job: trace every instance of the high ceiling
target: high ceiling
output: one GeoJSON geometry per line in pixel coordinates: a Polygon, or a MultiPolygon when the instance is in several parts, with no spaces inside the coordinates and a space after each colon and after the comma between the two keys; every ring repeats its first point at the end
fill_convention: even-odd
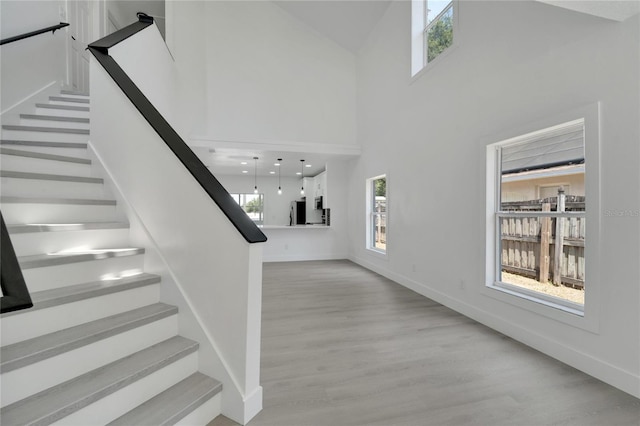
{"type": "Polygon", "coordinates": [[[287,0],[273,2],[296,18],[351,52],[356,53],[362,46],[372,30],[381,18],[391,3],[391,0],[350,0],[346,1],[324,0],[287,0]]]}

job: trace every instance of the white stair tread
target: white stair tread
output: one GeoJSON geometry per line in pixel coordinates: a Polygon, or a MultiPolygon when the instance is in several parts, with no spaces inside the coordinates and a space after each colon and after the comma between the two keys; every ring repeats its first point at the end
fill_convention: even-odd
{"type": "Polygon", "coordinates": [[[121,229],[128,228],[129,224],[125,222],[88,222],[84,223],[77,223],[69,224],[65,223],[53,224],[8,224],[7,229],[10,234],[43,232],[55,232],[91,230],[102,229],[121,229]]]}
{"type": "Polygon", "coordinates": [[[0,177],[22,179],[43,180],[54,181],[77,182],[86,183],[103,184],[104,180],[101,178],[78,176],[61,175],[40,173],[23,172],[3,170],[0,170],[0,177]]]}
{"type": "Polygon", "coordinates": [[[87,106],[79,106],[67,105],[53,104],[49,104],[37,103],[36,106],[37,108],[54,109],[73,111],[78,111],[89,112],[90,108],[87,106]]]}
{"type": "Polygon", "coordinates": [[[160,319],[177,314],[177,307],[161,303],[157,303],[140,308],[97,320],[3,347],[0,350],[0,372],[5,373],[75,349],[160,319]]]}
{"type": "Polygon", "coordinates": [[[24,147],[41,147],[62,148],[83,149],[87,149],[88,144],[81,142],[64,142],[42,141],[11,140],[0,140],[0,145],[8,145],[24,147]]]}
{"type": "Polygon", "coordinates": [[[0,154],[5,155],[10,155],[15,156],[35,158],[47,160],[66,162],[85,164],[91,164],[91,160],[83,158],[51,154],[31,151],[14,149],[12,148],[0,147],[0,154]]]}
{"type": "Polygon", "coordinates": [[[52,204],[75,205],[94,205],[98,206],[102,205],[109,206],[116,206],[116,200],[90,199],[76,199],[58,198],[36,197],[0,196],[0,203],[33,204],[52,204]]]}
{"type": "Polygon", "coordinates": [[[57,116],[37,114],[20,114],[20,119],[57,121],[64,122],[83,123],[90,124],[90,118],[75,117],[65,116],[57,116]]]}
{"type": "Polygon", "coordinates": [[[61,419],[85,407],[98,400],[119,390],[198,350],[197,342],[177,336],[102,367],[7,406],[0,410],[0,420],[2,424],[48,424],[61,419]]]}
{"type": "Polygon", "coordinates": [[[63,253],[54,253],[26,256],[22,256],[18,258],[21,269],[27,269],[52,266],[89,261],[144,254],[145,248],[123,248],[121,249],[96,249],[79,252],[63,253]]]}
{"type": "Polygon", "coordinates": [[[216,380],[198,372],[190,376],[126,414],[110,423],[109,426],[153,425],[172,425],[176,423],[222,390],[222,384],[216,380]]]}
{"type": "Polygon", "coordinates": [[[59,102],[69,102],[84,103],[88,104],[90,102],[88,98],[79,98],[64,96],[50,96],[49,99],[50,101],[59,102]]]}
{"type": "Polygon", "coordinates": [[[154,274],[140,273],[139,274],[107,280],[96,281],[34,292],[31,295],[34,306],[28,310],[20,311],[15,311],[2,314],[2,319],[10,316],[26,314],[39,310],[70,303],[145,286],[155,284],[160,282],[160,276],[154,274]]]}
{"type": "Polygon", "coordinates": [[[89,135],[91,130],[87,129],[71,128],[53,127],[31,126],[25,125],[2,125],[2,129],[6,130],[21,131],[39,132],[52,133],[65,133],[72,134],[89,135]]]}

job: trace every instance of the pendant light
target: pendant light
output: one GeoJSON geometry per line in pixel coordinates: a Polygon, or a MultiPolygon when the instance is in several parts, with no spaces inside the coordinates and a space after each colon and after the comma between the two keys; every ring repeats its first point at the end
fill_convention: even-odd
{"type": "MultiPolygon", "coordinates": [[[[304,164],[305,160],[303,159],[301,159],[301,173],[302,179],[305,179],[304,178],[304,164]]],[[[303,180],[301,189],[300,194],[303,195],[305,194],[304,187],[304,180],[303,180]]]]}
{"type": "Polygon", "coordinates": [[[257,180],[257,163],[258,157],[253,157],[254,161],[254,194],[256,194],[258,193],[257,180]]]}
{"type": "Polygon", "coordinates": [[[281,164],[282,160],[280,157],[277,161],[279,162],[277,163],[276,163],[278,167],[278,181],[279,185],[277,194],[280,195],[282,194],[281,183],[281,164]]]}

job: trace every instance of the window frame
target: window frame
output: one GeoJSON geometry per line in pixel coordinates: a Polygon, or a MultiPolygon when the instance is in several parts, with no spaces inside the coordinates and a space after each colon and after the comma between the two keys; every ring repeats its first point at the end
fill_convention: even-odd
{"type": "Polygon", "coordinates": [[[388,243],[389,232],[389,182],[387,174],[382,174],[366,179],[366,248],[369,252],[386,258],[388,251],[386,247],[388,243]],[[383,177],[386,181],[385,192],[386,204],[384,213],[375,212],[375,182],[383,177]],[[385,249],[381,249],[375,246],[375,230],[376,216],[384,216],[385,220],[385,249]]]}
{"type": "MultiPolygon", "coordinates": [[[[486,250],[485,283],[481,294],[500,301],[585,330],[597,333],[599,326],[599,309],[601,276],[600,257],[601,226],[600,189],[600,103],[595,103],[537,121],[489,139],[485,137],[486,155],[486,250]],[[500,264],[500,231],[498,215],[500,192],[500,159],[496,152],[496,146],[505,146],[524,137],[547,131],[554,126],[561,126],[580,119],[584,120],[585,165],[585,194],[589,207],[585,212],[588,242],[585,247],[586,280],[585,287],[585,304],[581,305],[566,301],[558,304],[559,299],[496,280],[500,264]]],[[[542,216],[539,211],[534,214],[523,212],[522,216],[542,216]]],[[[549,212],[550,217],[558,212],[549,212]]]]}
{"type": "Polygon", "coordinates": [[[452,0],[431,22],[427,23],[427,4],[428,0],[412,0],[411,5],[411,82],[413,82],[448,55],[457,47],[459,38],[459,0],[452,0]],[[427,35],[428,29],[432,27],[449,9],[452,9],[453,39],[452,44],[440,53],[431,61],[427,60],[427,55],[428,46],[427,35]]]}
{"type": "Polygon", "coordinates": [[[243,193],[235,192],[230,193],[230,194],[234,200],[243,210],[247,215],[256,225],[260,226],[264,226],[265,204],[265,194],[261,192],[256,194],[257,193],[251,193],[247,192],[243,193]],[[259,213],[261,220],[253,220],[245,210],[246,201],[247,195],[252,197],[257,196],[261,200],[261,204],[262,208],[261,212],[259,213]],[[243,198],[245,199],[245,204],[242,203],[243,198]]]}

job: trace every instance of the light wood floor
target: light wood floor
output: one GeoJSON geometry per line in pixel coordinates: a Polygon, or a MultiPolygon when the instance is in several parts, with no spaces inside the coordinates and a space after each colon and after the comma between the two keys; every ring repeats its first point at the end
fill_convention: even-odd
{"type": "MultiPolygon", "coordinates": [[[[250,422],[249,426],[430,425],[588,425],[640,425],[640,400],[565,365],[382,277],[347,261],[268,263],[263,266],[262,383],[264,390],[264,409],[250,422]]],[[[220,417],[209,424],[217,426],[236,425],[228,419],[220,417]]]]}

